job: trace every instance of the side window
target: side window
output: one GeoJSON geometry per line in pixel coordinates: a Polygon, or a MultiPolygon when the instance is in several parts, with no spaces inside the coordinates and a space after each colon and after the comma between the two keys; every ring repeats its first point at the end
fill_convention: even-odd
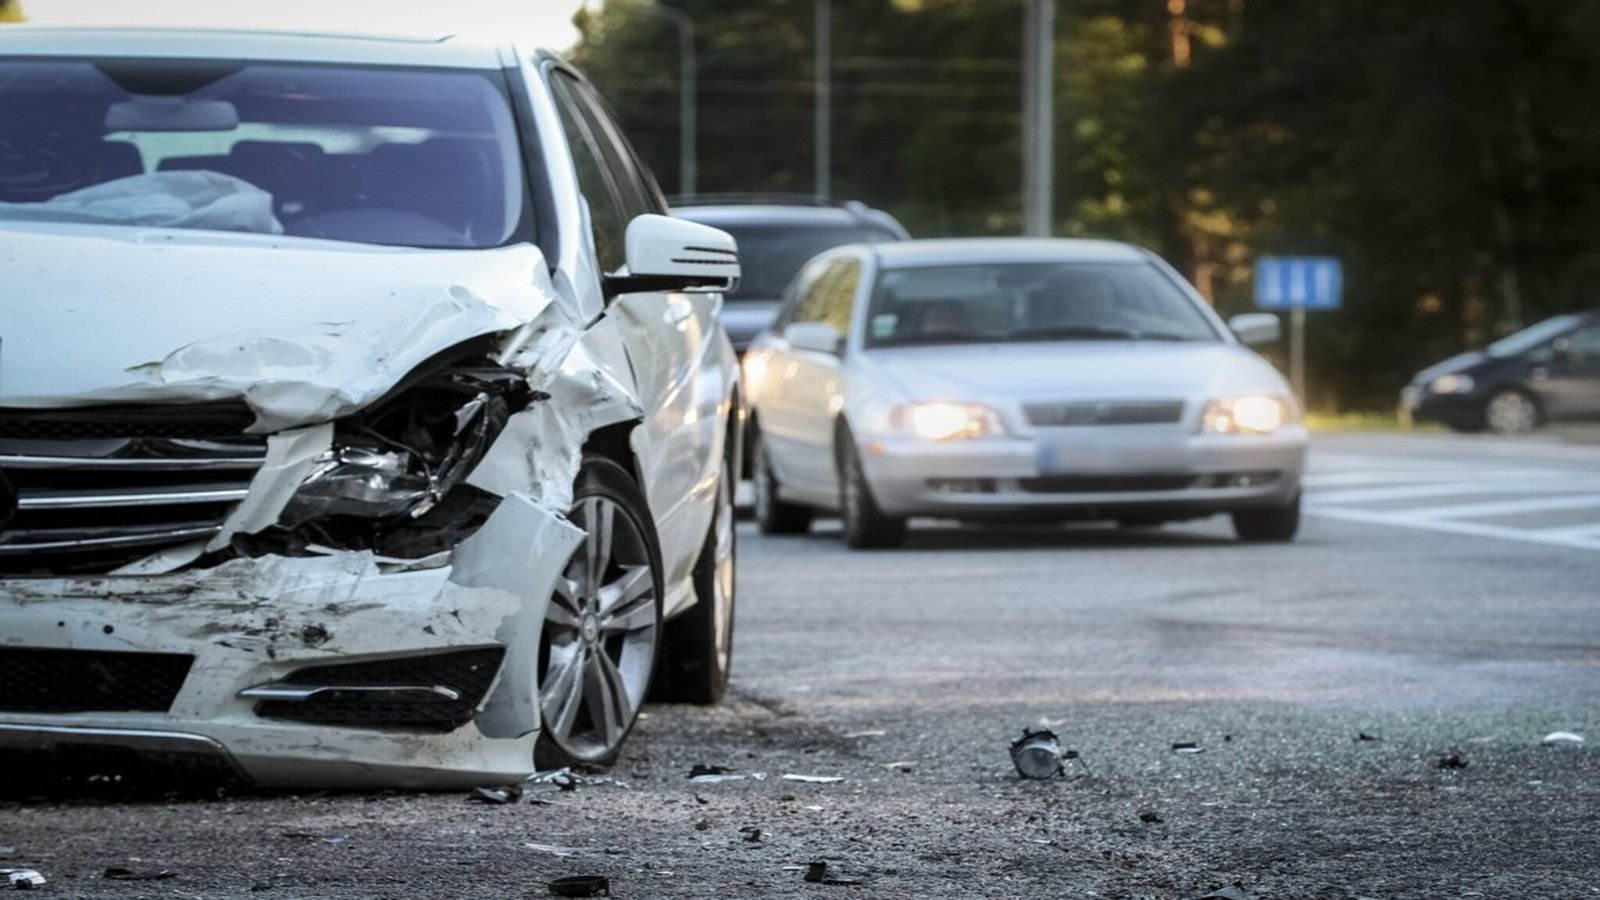
{"type": "Polygon", "coordinates": [[[1564,339],[1567,351],[1573,359],[1587,362],[1600,361],[1600,326],[1590,326],[1571,333],[1564,339]]]}
{"type": "Polygon", "coordinates": [[[849,333],[852,307],[861,272],[861,261],[851,256],[830,261],[813,282],[806,286],[792,317],[792,321],[811,322],[824,322],[834,325],[842,335],[849,333]]]}
{"type": "Polygon", "coordinates": [[[624,236],[628,218],[612,176],[603,162],[597,143],[582,113],[582,107],[574,93],[578,83],[557,71],[549,77],[552,92],[572,154],[581,193],[587,204],[598,261],[603,272],[614,272],[625,263],[624,236]]]}

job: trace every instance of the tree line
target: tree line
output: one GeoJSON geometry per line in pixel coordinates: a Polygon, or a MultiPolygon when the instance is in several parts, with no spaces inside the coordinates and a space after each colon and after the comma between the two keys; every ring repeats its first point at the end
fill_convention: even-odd
{"type": "MultiPolygon", "coordinates": [[[[1252,263],[1263,254],[1334,255],[1345,262],[1345,308],[1310,314],[1311,405],[1327,409],[1391,409],[1399,385],[1418,367],[1558,312],[1595,307],[1600,278],[1600,118],[1591,114],[1600,63],[1600,4],[1545,0],[1308,0],[1071,0],[1057,6],[1055,233],[1129,240],[1152,248],[1186,272],[1225,315],[1250,309],[1252,263]]],[[[832,0],[832,194],[889,209],[917,236],[1015,234],[1021,227],[1022,0],[832,0]]],[[[695,22],[698,188],[703,191],[812,191],[814,0],[673,0],[695,22]]],[[[678,32],[647,0],[608,0],[599,11],[579,14],[582,41],[573,56],[610,99],[626,129],[671,193],[678,167],[678,32]]]]}

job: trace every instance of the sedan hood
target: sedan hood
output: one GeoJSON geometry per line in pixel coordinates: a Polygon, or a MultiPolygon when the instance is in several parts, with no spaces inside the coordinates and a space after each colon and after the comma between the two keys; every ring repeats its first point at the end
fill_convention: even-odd
{"type": "Polygon", "coordinates": [[[378,398],[426,358],[473,337],[507,331],[531,320],[554,300],[542,254],[530,244],[487,250],[421,250],[253,235],[104,228],[27,226],[6,228],[0,248],[0,407],[44,408],[109,403],[243,400],[258,415],[253,431],[262,432],[337,418],[378,398]]]}
{"type": "Polygon", "coordinates": [[[871,350],[865,355],[882,376],[901,390],[906,401],[961,400],[978,402],[1086,399],[1158,399],[1288,390],[1281,376],[1255,353],[1225,343],[1177,343],[1146,341],[1110,341],[989,344],[871,350]]]}
{"type": "Polygon", "coordinates": [[[1475,350],[1459,354],[1431,366],[1417,373],[1412,380],[1412,384],[1425,384],[1445,375],[1466,372],[1474,369],[1492,358],[1482,351],[1475,350]]]}

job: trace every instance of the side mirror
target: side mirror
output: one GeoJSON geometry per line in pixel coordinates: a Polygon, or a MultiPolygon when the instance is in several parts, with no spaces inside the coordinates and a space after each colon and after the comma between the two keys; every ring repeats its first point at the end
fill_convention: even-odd
{"type": "Polygon", "coordinates": [[[625,266],[623,271],[605,277],[603,287],[607,298],[626,293],[660,291],[727,292],[737,285],[741,272],[735,240],[726,232],[690,221],[661,215],[645,214],[630,220],[625,233],[625,266]]]}
{"type": "Polygon", "coordinates": [[[842,335],[834,325],[823,322],[798,322],[787,325],[783,332],[784,339],[795,349],[838,355],[841,347],[842,335]]]}
{"type": "Polygon", "coordinates": [[[1281,324],[1277,315],[1269,313],[1248,313],[1234,316],[1228,320],[1228,327],[1242,343],[1250,346],[1276,342],[1281,339],[1281,324]]]}

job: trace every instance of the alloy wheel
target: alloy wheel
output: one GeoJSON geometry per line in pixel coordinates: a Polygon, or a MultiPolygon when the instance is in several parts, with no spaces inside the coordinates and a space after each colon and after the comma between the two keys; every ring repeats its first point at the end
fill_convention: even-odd
{"type": "Polygon", "coordinates": [[[1503,391],[1491,397],[1485,408],[1485,420],[1491,431],[1500,434],[1524,434],[1532,431],[1538,425],[1538,409],[1530,398],[1518,391],[1503,391]]]}

